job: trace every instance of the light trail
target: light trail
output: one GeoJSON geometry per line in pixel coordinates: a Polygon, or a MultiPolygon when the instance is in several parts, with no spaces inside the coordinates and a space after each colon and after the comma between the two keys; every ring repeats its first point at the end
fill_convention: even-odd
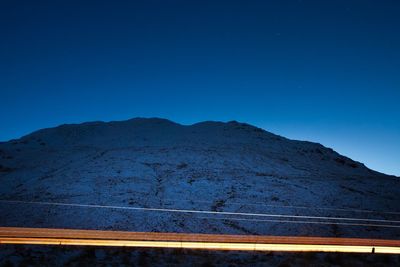
{"type": "Polygon", "coordinates": [[[288,218],[299,219],[308,219],[329,220],[333,221],[335,220],[361,222],[384,223],[391,223],[400,224],[400,221],[394,220],[375,219],[359,218],[339,217],[317,216],[293,215],[277,214],[255,213],[234,212],[218,211],[195,210],[177,209],[155,208],[133,207],[119,206],[103,205],[81,204],[64,203],[54,202],[43,202],[29,201],[7,200],[0,200],[0,202],[5,203],[29,204],[40,205],[66,206],[77,207],[95,208],[118,209],[129,210],[144,211],[167,212],[179,213],[200,214],[235,215],[239,216],[262,217],[288,218]]]}
{"type": "Polygon", "coordinates": [[[149,248],[173,248],[186,249],[260,251],[303,252],[334,252],[357,253],[373,253],[400,254],[400,240],[361,239],[355,238],[300,237],[292,236],[260,236],[238,235],[224,235],[177,233],[133,232],[88,230],[56,229],[34,228],[14,228],[0,227],[0,245],[15,244],[44,245],[96,246],[136,247],[149,248]]]}

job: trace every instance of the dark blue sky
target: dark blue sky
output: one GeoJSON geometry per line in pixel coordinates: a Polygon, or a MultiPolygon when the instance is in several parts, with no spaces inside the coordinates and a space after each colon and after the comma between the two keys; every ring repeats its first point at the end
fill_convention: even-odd
{"type": "Polygon", "coordinates": [[[288,137],[319,142],[357,160],[378,171],[400,175],[400,36],[400,1],[394,1],[212,1],[0,1],[0,126],[0,140],[17,138],[37,129],[67,123],[101,120],[121,120],[139,116],[167,118],[185,124],[206,120],[237,120],[247,122],[288,137]]]}

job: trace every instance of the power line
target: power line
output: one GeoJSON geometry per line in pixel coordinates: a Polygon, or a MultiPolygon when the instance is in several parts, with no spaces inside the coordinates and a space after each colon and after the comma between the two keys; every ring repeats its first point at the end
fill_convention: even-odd
{"type": "Polygon", "coordinates": [[[24,201],[13,200],[0,200],[0,202],[4,203],[25,204],[45,205],[64,206],[94,208],[118,209],[129,210],[144,211],[167,212],[181,213],[200,214],[232,215],[240,216],[261,217],[276,217],[283,218],[306,219],[333,220],[352,221],[370,222],[391,223],[400,223],[400,221],[379,219],[356,218],[342,217],[314,216],[296,215],[277,214],[255,213],[234,212],[220,211],[193,210],[181,209],[150,208],[138,207],[115,206],[107,205],[80,204],[67,203],[51,202],[24,201]]]}
{"type": "Polygon", "coordinates": [[[277,220],[255,219],[235,218],[223,218],[203,217],[196,217],[199,219],[219,220],[236,221],[242,221],[263,222],[275,222],[284,223],[305,224],[314,224],[333,225],[337,225],[358,226],[366,226],[379,227],[396,228],[400,228],[400,225],[390,225],[370,224],[351,223],[333,222],[328,222],[308,221],[303,221],[277,220]]]}
{"type": "MultiPolygon", "coordinates": [[[[319,207],[304,206],[282,205],[273,205],[258,202],[254,203],[232,202],[226,202],[225,205],[241,205],[256,206],[260,206],[278,208],[299,209],[303,209],[324,210],[338,211],[349,212],[372,213],[383,214],[400,215],[400,212],[394,211],[393,212],[389,211],[378,211],[374,210],[356,209],[337,208],[319,207]]],[[[207,203],[211,204],[215,202],[211,201],[193,200],[186,200],[162,199],[166,201],[177,202],[186,202],[203,203],[207,203]]]]}

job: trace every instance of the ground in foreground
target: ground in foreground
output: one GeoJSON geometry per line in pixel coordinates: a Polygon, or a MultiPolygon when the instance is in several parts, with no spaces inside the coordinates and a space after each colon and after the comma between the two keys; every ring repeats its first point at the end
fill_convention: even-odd
{"type": "Polygon", "coordinates": [[[7,245],[0,248],[0,266],[103,266],[283,266],[400,266],[400,255],[356,254],[322,253],[260,253],[212,251],[189,250],[175,249],[149,249],[127,248],[119,248],[73,247],[46,246],[21,246],[7,245]]]}

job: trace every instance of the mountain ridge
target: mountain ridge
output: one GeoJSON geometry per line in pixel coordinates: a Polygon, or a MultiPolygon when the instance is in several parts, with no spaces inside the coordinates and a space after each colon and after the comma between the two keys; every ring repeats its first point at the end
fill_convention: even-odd
{"type": "Polygon", "coordinates": [[[185,128],[194,128],[206,125],[236,125],[248,127],[253,128],[253,129],[267,134],[272,135],[277,138],[297,142],[302,142],[305,144],[320,146],[325,149],[333,151],[339,154],[339,155],[364,166],[374,172],[385,175],[400,178],[400,177],[379,172],[380,171],[373,170],[365,166],[365,164],[359,161],[350,158],[339,153],[335,151],[331,148],[324,145],[320,143],[306,140],[290,139],[280,135],[270,132],[266,130],[250,124],[246,123],[240,122],[233,120],[225,122],[219,121],[204,121],[191,124],[182,124],[172,121],[168,119],[156,117],[136,117],[129,119],[125,120],[113,121],[92,121],[80,123],[76,123],[62,124],[54,127],[50,127],[37,130],[32,132],[17,139],[13,139],[6,141],[0,143],[1,144],[5,144],[11,142],[19,142],[21,139],[23,143],[24,140],[43,132],[49,131],[53,131],[59,129],[87,127],[106,126],[110,126],[119,124],[138,123],[161,123],[167,125],[175,126],[185,128]]]}
{"type": "MultiPolygon", "coordinates": [[[[59,125],[54,127],[44,128],[33,132],[22,137],[18,139],[13,139],[3,143],[13,142],[17,142],[20,140],[24,141],[25,140],[47,131],[55,131],[65,129],[74,129],[78,130],[79,128],[88,127],[107,127],[111,126],[129,124],[133,123],[136,124],[140,123],[145,124],[161,124],[176,127],[186,128],[188,129],[192,128],[196,128],[204,126],[224,126],[231,125],[239,127],[248,127],[252,129],[272,136],[278,140],[286,140],[296,142],[300,142],[304,144],[308,144],[314,146],[319,146],[323,149],[336,152],[332,148],[324,146],[323,144],[316,142],[305,140],[290,139],[277,134],[273,133],[261,128],[254,126],[250,124],[239,122],[234,120],[226,122],[218,121],[206,121],[190,124],[183,124],[177,123],[167,119],[156,117],[147,118],[143,117],[136,117],[131,119],[119,121],[93,121],[80,123],[64,124],[59,125]]],[[[358,161],[338,153],[342,157],[346,158],[346,159],[366,167],[364,163],[358,161]]],[[[386,175],[388,174],[381,173],[375,170],[370,169],[370,170],[381,174],[386,175]]],[[[398,177],[393,175],[387,175],[391,176],[398,177]]]]}
{"type": "Polygon", "coordinates": [[[391,226],[367,227],[354,230],[359,225],[349,223],[315,220],[311,224],[297,219],[296,214],[312,218],[376,216],[380,219],[392,219],[399,214],[400,179],[370,170],[366,166],[317,143],[287,139],[248,124],[236,122],[203,122],[190,125],[182,125],[163,119],[156,118],[150,119],[137,118],[119,122],[93,122],[60,126],[36,131],[19,139],[0,144],[0,214],[0,225],[46,227],[105,229],[140,231],[251,234],[346,236],[365,237],[400,236],[391,226]],[[191,210],[206,211],[202,216],[183,212],[178,210],[191,210]],[[267,214],[261,216],[237,215],[244,212],[254,214],[267,214]],[[120,208],[91,208],[84,205],[90,205],[120,208]],[[278,220],[279,216],[289,216],[290,220],[278,220]],[[61,205],[50,203],[67,203],[68,207],[61,205]],[[140,208],[136,212],[128,207],[140,208]],[[229,212],[224,216],[218,212],[229,212]],[[164,208],[170,212],[161,212],[164,208]]]}

